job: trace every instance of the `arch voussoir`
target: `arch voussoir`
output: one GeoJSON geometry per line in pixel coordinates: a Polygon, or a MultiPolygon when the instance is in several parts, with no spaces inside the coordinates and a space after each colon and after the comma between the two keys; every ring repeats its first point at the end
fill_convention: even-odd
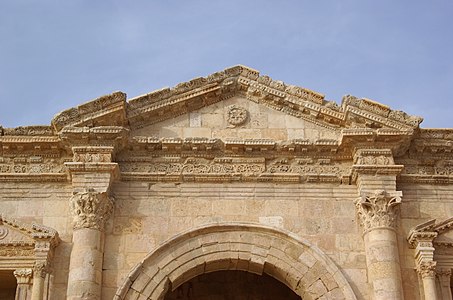
{"type": "Polygon", "coordinates": [[[356,299],[352,290],[344,277],[332,261],[317,248],[306,241],[280,230],[255,224],[235,224],[230,224],[205,226],[177,236],[149,254],[128,278],[126,283],[118,290],[115,299],[162,299],[169,290],[173,290],[185,282],[195,277],[206,273],[224,270],[239,270],[261,275],[265,273],[285,284],[303,299],[317,299],[324,296],[339,299],[356,299]]]}

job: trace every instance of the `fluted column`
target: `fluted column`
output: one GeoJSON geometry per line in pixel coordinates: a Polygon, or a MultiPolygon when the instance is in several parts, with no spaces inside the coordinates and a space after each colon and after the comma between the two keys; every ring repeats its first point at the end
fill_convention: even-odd
{"type": "Polygon", "coordinates": [[[15,300],[26,300],[30,299],[31,295],[31,288],[30,290],[33,274],[33,270],[28,268],[24,269],[18,269],[13,272],[14,276],[16,277],[17,285],[16,291],[15,300]]]}
{"type": "Polygon", "coordinates": [[[363,230],[368,276],[369,281],[372,286],[372,299],[378,300],[397,299],[403,299],[401,275],[395,228],[401,200],[401,192],[387,192],[379,190],[373,193],[364,194],[355,202],[358,218],[363,230]]]}
{"type": "Polygon", "coordinates": [[[91,189],[87,189],[84,191],[74,194],[70,200],[71,211],[74,217],[73,222],[73,245],[70,260],[69,282],[68,286],[67,299],[100,299],[101,295],[102,275],[103,250],[104,246],[104,226],[105,222],[111,214],[113,209],[113,202],[106,192],[97,192],[91,189]]]}

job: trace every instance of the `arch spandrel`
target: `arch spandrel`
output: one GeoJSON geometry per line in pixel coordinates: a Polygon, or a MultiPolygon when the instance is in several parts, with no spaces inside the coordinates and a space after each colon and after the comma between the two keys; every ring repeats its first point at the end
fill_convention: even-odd
{"type": "Polygon", "coordinates": [[[176,289],[181,284],[201,274],[222,270],[240,270],[262,275],[264,272],[285,284],[304,300],[324,297],[338,299],[356,299],[351,287],[336,265],[317,247],[291,233],[282,230],[255,224],[236,223],[214,224],[200,227],[176,236],[163,244],[145,257],[129,274],[124,283],[117,291],[115,299],[163,299],[167,291],[176,289]]]}

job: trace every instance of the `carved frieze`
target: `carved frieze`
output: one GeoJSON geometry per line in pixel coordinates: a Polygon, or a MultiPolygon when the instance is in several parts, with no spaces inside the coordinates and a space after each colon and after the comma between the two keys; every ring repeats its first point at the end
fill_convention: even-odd
{"type": "Polygon", "coordinates": [[[113,210],[113,202],[106,192],[98,192],[88,189],[82,192],[79,192],[73,195],[70,200],[70,205],[71,211],[74,217],[73,220],[73,225],[74,229],[89,228],[103,230],[105,221],[109,218],[113,210]]]}
{"type": "Polygon", "coordinates": [[[4,128],[3,133],[6,136],[47,136],[54,135],[53,131],[51,126],[19,126],[21,127],[11,128],[4,128]]]}
{"type": "Polygon", "coordinates": [[[350,173],[350,168],[345,165],[337,163],[332,163],[329,159],[297,158],[283,158],[267,160],[263,157],[249,158],[230,157],[202,158],[175,158],[155,158],[151,160],[143,161],[130,161],[120,162],[120,169],[122,173],[122,179],[134,178],[139,175],[141,179],[146,177],[152,181],[159,180],[157,181],[168,180],[173,181],[178,177],[180,181],[191,177],[189,176],[203,176],[204,180],[227,181],[237,177],[247,180],[270,179],[280,177],[279,181],[285,181],[294,182],[296,177],[298,182],[307,180],[313,181],[322,181],[321,177],[329,177],[329,182],[336,178],[335,182],[341,182],[345,176],[348,177],[350,173]]]}
{"type": "Polygon", "coordinates": [[[382,190],[377,190],[371,194],[364,194],[355,201],[356,210],[359,222],[365,232],[366,232],[372,229],[382,227],[395,228],[397,219],[399,212],[399,206],[401,203],[402,192],[386,192],[382,190]]]}
{"type": "Polygon", "coordinates": [[[103,163],[112,161],[112,154],[115,147],[89,146],[84,147],[73,147],[72,149],[74,154],[73,157],[73,162],[94,163],[103,163]]]}
{"type": "Polygon", "coordinates": [[[388,149],[359,149],[354,156],[354,164],[359,165],[371,165],[382,166],[393,165],[394,163],[392,151],[388,149]]]}
{"type": "Polygon", "coordinates": [[[18,247],[19,245],[12,244],[6,245],[0,244],[0,256],[10,257],[21,256],[34,256],[34,247],[32,246],[26,246],[18,247]]]}
{"type": "Polygon", "coordinates": [[[19,162],[11,158],[6,158],[1,160],[0,167],[0,173],[18,174],[31,173],[29,174],[50,173],[60,173],[60,174],[65,172],[65,168],[62,160],[56,159],[43,159],[35,160],[31,157],[23,160],[25,162],[19,162]]]}

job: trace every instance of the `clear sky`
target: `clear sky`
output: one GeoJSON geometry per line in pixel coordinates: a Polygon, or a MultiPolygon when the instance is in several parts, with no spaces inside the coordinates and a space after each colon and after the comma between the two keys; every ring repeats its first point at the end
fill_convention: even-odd
{"type": "Polygon", "coordinates": [[[115,1],[0,0],[0,124],[6,127],[48,124],[56,113],[108,93],[119,90],[128,94],[128,98],[215,72],[234,65],[243,64],[279,80],[311,89],[326,95],[326,99],[340,103],[343,95],[349,94],[372,99],[408,113],[425,117],[421,127],[453,127],[453,1],[385,0],[376,1],[356,0],[329,0],[306,1],[272,0],[254,1],[240,0],[218,1],[214,0],[160,1],[143,0],[115,1]]]}

